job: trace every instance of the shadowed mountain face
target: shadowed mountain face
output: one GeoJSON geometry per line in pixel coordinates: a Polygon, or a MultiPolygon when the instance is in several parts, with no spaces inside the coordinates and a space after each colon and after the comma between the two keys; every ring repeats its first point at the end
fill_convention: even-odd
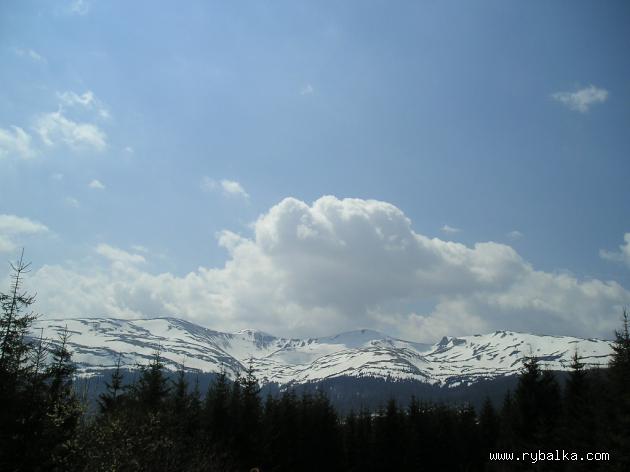
{"type": "Polygon", "coordinates": [[[94,374],[114,367],[120,353],[123,366],[131,368],[147,363],[155,352],[159,351],[167,368],[174,370],[182,363],[186,369],[215,373],[224,370],[232,378],[251,364],[260,383],[301,384],[345,377],[416,381],[438,386],[462,386],[516,374],[521,367],[524,356],[536,356],[546,368],[558,371],[568,370],[573,355],[576,351],[588,367],[607,365],[612,350],[609,341],[558,336],[543,336],[505,331],[456,338],[448,337],[433,345],[404,341],[370,330],[358,330],[320,338],[294,339],[278,338],[256,330],[245,330],[234,333],[217,332],[176,318],[129,320],[96,318],[41,320],[35,329],[43,328],[43,337],[54,341],[66,326],[70,335],[70,348],[81,375],[94,374]]]}

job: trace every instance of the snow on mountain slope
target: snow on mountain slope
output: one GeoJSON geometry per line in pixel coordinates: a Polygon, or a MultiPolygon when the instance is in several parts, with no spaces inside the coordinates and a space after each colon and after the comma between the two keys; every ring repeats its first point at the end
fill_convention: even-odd
{"type": "Polygon", "coordinates": [[[593,339],[584,339],[562,336],[544,336],[506,331],[498,331],[490,334],[469,336],[460,338],[443,338],[425,358],[433,365],[439,365],[439,370],[433,374],[442,383],[456,386],[459,382],[468,383],[470,378],[478,379],[495,377],[513,374],[521,368],[524,356],[536,356],[545,368],[552,370],[569,370],[573,354],[577,351],[583,361],[588,367],[605,366],[612,351],[610,342],[593,339]]]}
{"type": "Polygon", "coordinates": [[[69,346],[81,374],[86,375],[114,367],[120,353],[122,365],[131,368],[147,363],[158,349],[168,369],[175,370],[182,362],[186,368],[207,372],[225,371],[232,379],[251,363],[258,378],[264,383],[290,384],[312,382],[341,376],[412,380],[439,385],[454,386],[518,373],[525,356],[534,355],[550,370],[568,370],[574,351],[578,352],[588,366],[606,365],[612,350],[608,341],[552,336],[543,336],[505,331],[457,338],[447,337],[433,345],[403,341],[372,330],[359,330],[321,338],[295,339],[279,338],[254,330],[245,330],[235,333],[218,332],[175,318],[127,320],[96,318],[41,320],[36,328],[42,328],[44,337],[53,341],[66,326],[70,335],[69,346]]]}

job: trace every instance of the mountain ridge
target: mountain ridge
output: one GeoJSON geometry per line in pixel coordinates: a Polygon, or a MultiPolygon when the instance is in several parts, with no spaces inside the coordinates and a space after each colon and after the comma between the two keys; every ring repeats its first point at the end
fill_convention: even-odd
{"type": "Polygon", "coordinates": [[[114,367],[119,355],[123,366],[132,369],[149,361],[158,350],[167,368],[174,371],[181,363],[189,370],[209,373],[223,371],[232,379],[251,364],[255,374],[262,384],[297,385],[341,377],[368,377],[395,380],[409,380],[446,387],[468,385],[478,382],[518,374],[525,356],[534,355],[544,367],[553,370],[568,370],[573,354],[576,350],[588,367],[605,366],[612,352],[610,341],[550,335],[539,335],[502,330],[491,333],[457,337],[445,336],[437,343],[426,344],[398,339],[370,329],[360,329],[318,338],[282,338],[257,330],[247,329],[232,333],[216,331],[173,316],[136,319],[94,318],[45,319],[37,321],[35,329],[43,328],[43,337],[53,340],[67,327],[70,337],[68,344],[78,368],[79,375],[90,376],[114,367]]]}

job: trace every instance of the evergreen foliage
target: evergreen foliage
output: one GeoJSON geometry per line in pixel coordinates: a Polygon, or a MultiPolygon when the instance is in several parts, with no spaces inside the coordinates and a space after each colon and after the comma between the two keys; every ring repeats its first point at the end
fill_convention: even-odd
{"type": "Polygon", "coordinates": [[[24,262],[23,251],[18,261],[10,265],[12,272],[9,293],[0,293],[0,413],[0,470],[18,471],[69,470],[77,452],[76,433],[82,412],[82,408],[72,388],[73,366],[70,353],[67,349],[68,332],[64,329],[59,340],[49,346],[41,335],[37,343],[31,340],[33,323],[37,317],[29,310],[36,298],[22,289],[24,275],[28,272],[30,264],[24,262]]]}

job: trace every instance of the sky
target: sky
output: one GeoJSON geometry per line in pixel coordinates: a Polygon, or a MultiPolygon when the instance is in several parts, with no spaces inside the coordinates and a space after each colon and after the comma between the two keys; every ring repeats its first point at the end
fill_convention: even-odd
{"type": "Polygon", "coordinates": [[[306,1],[178,2],[76,0],[50,1],[8,0],[0,4],[0,282],[8,289],[9,264],[23,249],[32,266],[24,287],[38,294],[35,310],[46,318],[97,316],[128,318],[177,316],[217,330],[258,329],[282,336],[317,336],[369,327],[405,339],[430,342],[447,335],[459,336],[505,329],[548,334],[611,338],[630,299],[630,55],[629,2],[560,1],[552,2],[488,1],[306,1]]]}

